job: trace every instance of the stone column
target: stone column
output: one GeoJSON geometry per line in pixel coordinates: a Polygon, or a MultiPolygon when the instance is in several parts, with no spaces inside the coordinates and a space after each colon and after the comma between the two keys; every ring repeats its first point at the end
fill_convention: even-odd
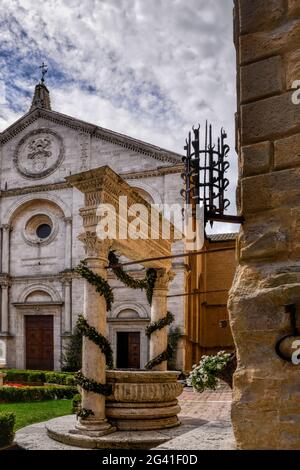
{"type": "Polygon", "coordinates": [[[71,311],[71,284],[72,282],[71,278],[68,278],[64,279],[64,333],[66,334],[70,334],[72,330],[71,311]]]}
{"type": "Polygon", "coordinates": [[[3,243],[2,250],[2,272],[5,273],[9,274],[9,269],[10,249],[10,236],[11,226],[9,225],[3,225],[2,229],[2,239],[3,243]]]}
{"type": "Polygon", "coordinates": [[[1,331],[4,335],[9,333],[9,282],[4,280],[5,281],[1,281],[1,331]]]}
{"type": "Polygon", "coordinates": [[[299,165],[300,143],[300,106],[295,99],[295,81],[300,80],[300,5],[298,0],[235,0],[235,41],[237,49],[238,102],[237,129],[240,174],[238,196],[239,211],[246,217],[238,241],[238,267],[229,298],[230,320],[236,346],[238,363],[234,379],[232,419],[238,449],[300,449],[300,366],[280,359],[275,352],[275,343],[284,335],[291,331],[289,316],[284,306],[288,304],[297,304],[297,324],[300,324],[300,171],[299,165]]]}
{"type": "MultiPolygon", "coordinates": [[[[92,410],[94,414],[86,419],[80,418],[76,426],[83,433],[97,437],[115,431],[107,421],[105,415],[105,396],[91,392],[82,390],[82,408],[92,410]]],[[[107,269],[104,268],[108,265],[108,254],[111,242],[109,241],[99,241],[95,233],[87,232],[79,237],[85,246],[87,267],[95,273],[107,280],[107,269]]],[[[105,299],[96,292],[95,287],[85,280],[84,283],[84,316],[90,326],[95,328],[102,335],[106,336],[106,317],[107,315],[105,299]]],[[[83,337],[82,373],[88,378],[102,384],[106,384],[106,358],[97,345],[85,337],[83,337]]]]}
{"type": "Polygon", "coordinates": [[[0,235],[0,271],[2,274],[3,270],[2,262],[3,250],[3,229],[1,226],[0,235]]]}
{"type": "Polygon", "coordinates": [[[64,220],[66,224],[66,228],[65,247],[65,269],[68,270],[72,269],[72,218],[67,216],[64,220]]]}
{"type": "MultiPolygon", "coordinates": [[[[159,269],[157,272],[157,277],[154,289],[153,294],[151,309],[151,322],[156,322],[162,318],[166,316],[167,310],[167,301],[168,285],[169,281],[173,278],[172,274],[163,269],[159,269]]],[[[150,338],[150,361],[166,350],[168,338],[167,337],[167,327],[162,328],[153,332],[150,338]]],[[[167,361],[165,361],[155,367],[151,370],[158,371],[167,371],[167,361]]]]}

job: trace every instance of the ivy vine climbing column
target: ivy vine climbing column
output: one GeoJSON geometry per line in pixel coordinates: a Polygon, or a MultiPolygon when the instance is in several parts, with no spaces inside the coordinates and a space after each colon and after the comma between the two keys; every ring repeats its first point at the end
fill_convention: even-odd
{"type": "MultiPolygon", "coordinates": [[[[106,335],[107,299],[99,291],[91,279],[86,278],[84,282],[84,318],[86,322],[87,329],[87,333],[83,335],[83,347],[82,370],[80,374],[78,382],[81,387],[82,401],[82,409],[85,413],[80,417],[76,427],[81,430],[93,435],[100,436],[115,430],[107,421],[105,415],[106,356],[104,352],[94,339],[94,336],[101,337],[106,335]]],[[[109,240],[100,241],[94,232],[87,231],[78,238],[84,243],[86,257],[84,265],[93,277],[95,275],[102,279],[104,285],[107,278],[107,271],[105,268],[108,264],[108,255],[111,244],[109,240]]]]}
{"type": "Polygon", "coordinates": [[[167,303],[168,285],[174,276],[172,272],[164,269],[157,270],[157,275],[153,291],[151,310],[151,323],[156,324],[163,323],[164,327],[155,329],[151,334],[150,339],[150,360],[146,366],[149,369],[159,371],[163,371],[167,370],[168,340],[167,322],[162,321],[167,317],[167,303]]]}

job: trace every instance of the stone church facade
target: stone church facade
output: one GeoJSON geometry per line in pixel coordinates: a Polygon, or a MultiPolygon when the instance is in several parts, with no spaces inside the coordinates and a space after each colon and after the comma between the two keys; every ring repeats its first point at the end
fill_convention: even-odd
{"type": "MultiPolygon", "coordinates": [[[[36,86],[30,111],[0,134],[1,170],[0,220],[1,226],[1,329],[0,338],[6,342],[8,367],[22,368],[39,368],[60,370],[61,364],[61,355],[83,306],[83,280],[71,271],[84,257],[83,246],[77,237],[82,231],[82,223],[78,209],[83,205],[82,194],[68,185],[65,180],[66,176],[104,165],[108,165],[119,174],[147,200],[161,206],[180,202],[181,173],[181,157],[177,154],[51,110],[49,91],[43,83],[36,86]]],[[[126,288],[111,276],[109,282],[114,287],[115,301],[108,318],[108,336],[114,351],[115,367],[143,367],[148,359],[148,341],[144,331],[150,317],[150,309],[144,293],[126,288]]],[[[183,335],[177,353],[177,368],[184,369],[185,297],[169,298],[168,308],[175,314],[175,324],[180,327],[183,335]]],[[[170,287],[170,295],[185,292],[185,267],[183,258],[174,259],[173,268],[175,275],[170,287]]],[[[138,266],[130,273],[137,277],[143,277],[144,273],[138,266]]],[[[174,249],[183,252],[183,247],[180,241],[174,249]]]]}

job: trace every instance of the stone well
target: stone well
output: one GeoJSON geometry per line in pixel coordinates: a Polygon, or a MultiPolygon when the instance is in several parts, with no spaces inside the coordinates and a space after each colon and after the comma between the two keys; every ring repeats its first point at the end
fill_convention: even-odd
{"type": "Polygon", "coordinates": [[[106,378],[108,383],[113,384],[113,393],[106,401],[106,416],[110,423],[114,425],[118,430],[127,431],[133,431],[152,430],[168,428],[180,425],[177,415],[180,411],[177,398],[182,392],[183,386],[178,381],[179,372],[175,371],[117,370],[107,371],[106,378]]]}
{"type": "MultiPolygon", "coordinates": [[[[120,197],[127,197],[128,208],[133,204],[144,204],[150,215],[152,207],[119,176],[107,166],[67,177],[67,181],[84,194],[84,206],[80,210],[84,231],[78,237],[83,243],[86,255],[85,262],[89,269],[106,281],[108,277],[109,253],[112,249],[141,265],[156,270],[156,278],[153,287],[151,303],[151,322],[154,327],[149,336],[149,361],[145,366],[148,370],[120,370],[106,371],[106,356],[99,346],[87,336],[83,337],[82,373],[86,379],[101,385],[112,384],[112,394],[108,397],[83,386],[81,392],[82,398],[81,407],[89,413],[78,418],[73,429],[67,429],[65,425],[56,430],[57,423],[49,431],[50,436],[63,442],[82,446],[93,447],[117,445],[116,441],[126,434],[118,431],[129,431],[131,445],[142,436],[156,430],[170,428],[180,424],[177,415],[180,410],[177,400],[183,388],[178,381],[179,372],[167,371],[168,333],[166,319],[168,309],[167,302],[168,286],[173,277],[171,255],[172,251],[173,235],[169,239],[165,239],[162,228],[168,223],[161,214],[157,213],[160,223],[155,227],[151,227],[151,236],[137,239],[130,236],[119,236],[119,230],[114,234],[114,238],[100,237],[99,224],[101,220],[98,209],[100,203],[113,207],[117,216],[119,229],[127,227],[127,215],[120,210],[120,197]]],[[[88,325],[96,330],[100,335],[105,336],[108,305],[104,296],[100,295],[93,284],[85,280],[84,285],[84,304],[83,313],[88,325]]],[[[148,225],[149,217],[144,217],[145,231],[149,235],[148,225]]],[[[170,233],[174,234],[174,226],[170,233]]]]}

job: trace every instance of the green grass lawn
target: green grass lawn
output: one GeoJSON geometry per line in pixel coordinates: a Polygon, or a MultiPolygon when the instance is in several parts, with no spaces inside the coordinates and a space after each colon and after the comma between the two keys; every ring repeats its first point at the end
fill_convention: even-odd
{"type": "Polygon", "coordinates": [[[10,412],[14,412],[16,416],[16,422],[15,431],[25,426],[38,422],[49,420],[49,419],[65,415],[71,414],[72,400],[50,400],[48,401],[41,401],[21,403],[14,403],[0,404],[0,412],[4,411],[10,412]]]}

